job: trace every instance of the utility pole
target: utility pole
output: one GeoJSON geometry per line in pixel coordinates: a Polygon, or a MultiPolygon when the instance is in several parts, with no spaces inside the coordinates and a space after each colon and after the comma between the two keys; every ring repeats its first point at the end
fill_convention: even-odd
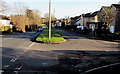
{"type": "Polygon", "coordinates": [[[55,17],[55,7],[54,9],[54,19],[55,17]]]}
{"type": "Polygon", "coordinates": [[[53,22],[54,20],[53,25],[55,25],[55,7],[54,9],[54,13],[53,22]]]}
{"type": "Polygon", "coordinates": [[[51,39],[51,0],[49,0],[49,39],[51,39]]]}

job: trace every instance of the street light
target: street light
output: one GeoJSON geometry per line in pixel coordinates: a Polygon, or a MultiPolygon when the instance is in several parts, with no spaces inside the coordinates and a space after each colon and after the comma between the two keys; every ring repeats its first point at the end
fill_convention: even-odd
{"type": "Polygon", "coordinates": [[[51,39],[51,0],[49,0],[49,39],[51,39]]]}

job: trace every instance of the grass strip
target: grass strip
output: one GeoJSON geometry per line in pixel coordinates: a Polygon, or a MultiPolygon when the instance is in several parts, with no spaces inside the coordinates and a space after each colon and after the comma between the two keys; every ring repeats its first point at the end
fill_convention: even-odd
{"type": "Polygon", "coordinates": [[[51,31],[52,35],[51,33],[51,39],[49,39],[48,34],[49,30],[48,29],[44,29],[44,30],[36,39],[37,42],[41,42],[46,43],[44,42],[50,43],[54,43],[59,42],[57,43],[65,41],[65,39],[59,34],[58,34],[53,30],[51,31]]]}

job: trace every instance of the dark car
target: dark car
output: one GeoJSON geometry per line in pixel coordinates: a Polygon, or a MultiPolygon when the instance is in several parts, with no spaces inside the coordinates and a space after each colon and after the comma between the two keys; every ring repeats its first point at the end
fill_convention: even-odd
{"type": "Polygon", "coordinates": [[[43,31],[43,27],[41,26],[39,26],[36,31],[38,32],[42,32],[43,31]]]}

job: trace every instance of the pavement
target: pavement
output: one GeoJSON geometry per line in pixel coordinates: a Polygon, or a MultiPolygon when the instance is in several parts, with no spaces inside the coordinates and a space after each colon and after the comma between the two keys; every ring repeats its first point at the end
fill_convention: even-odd
{"type": "MultiPolygon", "coordinates": [[[[91,63],[96,65],[101,64],[101,61],[105,61],[106,60],[109,64],[111,63],[115,63],[120,61],[120,54],[118,44],[109,43],[102,42],[100,39],[99,41],[92,39],[87,38],[75,33],[66,31],[61,29],[56,29],[56,32],[60,33],[63,37],[65,37],[67,41],[63,43],[57,44],[49,44],[32,42],[31,39],[33,39],[34,40],[36,36],[40,34],[41,33],[32,32],[20,33],[7,35],[1,36],[2,40],[2,47],[1,45],[2,50],[0,51],[2,55],[2,63],[1,65],[3,70],[7,70],[6,69],[10,71],[14,70],[18,71],[31,70],[39,71],[42,70],[61,70],[61,72],[67,69],[68,68],[72,68],[73,66],[77,68],[80,67],[86,67],[86,71],[89,64],[91,63]],[[49,68],[50,67],[52,68],[49,68]],[[60,69],[59,68],[60,66],[60,69]]],[[[71,69],[70,70],[68,69],[67,71],[70,71],[71,69]]],[[[25,73],[20,73],[23,74],[27,74],[25,73]]],[[[7,74],[9,74],[8,72],[7,74]]]]}

